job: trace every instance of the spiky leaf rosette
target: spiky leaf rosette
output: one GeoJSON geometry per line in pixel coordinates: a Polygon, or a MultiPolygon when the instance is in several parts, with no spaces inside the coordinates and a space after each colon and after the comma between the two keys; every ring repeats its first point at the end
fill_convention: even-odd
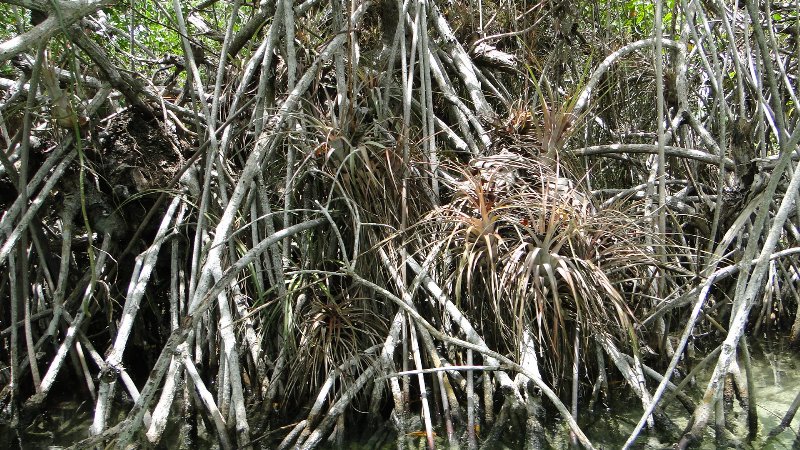
{"type": "Polygon", "coordinates": [[[645,249],[645,231],[633,219],[613,210],[597,211],[586,194],[579,189],[565,170],[556,164],[508,152],[471,161],[469,171],[462,170],[453,186],[454,194],[451,202],[431,212],[419,225],[433,235],[430,239],[443,241],[438,257],[442,267],[441,271],[451,294],[494,347],[510,353],[517,352],[512,343],[519,342],[525,329],[532,330],[537,342],[542,372],[551,374],[556,385],[572,361],[575,328],[580,326],[582,346],[592,334],[602,330],[635,347],[634,322],[635,298],[627,295],[623,287],[636,280],[646,281],[648,270],[654,262],[645,249]]]}

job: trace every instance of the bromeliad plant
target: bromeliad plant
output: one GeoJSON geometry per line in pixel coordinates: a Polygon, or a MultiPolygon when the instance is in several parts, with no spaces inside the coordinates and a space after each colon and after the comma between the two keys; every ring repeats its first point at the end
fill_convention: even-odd
{"type": "Polygon", "coordinates": [[[553,168],[540,160],[508,152],[492,156],[471,161],[471,172],[462,172],[462,181],[455,183],[453,200],[431,213],[418,225],[432,234],[430,241],[444,240],[438,256],[447,288],[460,306],[481,328],[481,333],[490,345],[509,353],[519,351],[507,343],[521,342],[523,334],[531,332],[537,341],[536,348],[553,350],[540,357],[539,365],[557,387],[573,360],[574,330],[581,325],[583,343],[594,333],[603,332],[615,337],[623,346],[637,348],[634,328],[637,299],[627,295],[623,287],[638,279],[644,280],[654,260],[642,249],[646,231],[622,213],[595,209],[586,195],[579,190],[562,167],[553,168]]]}

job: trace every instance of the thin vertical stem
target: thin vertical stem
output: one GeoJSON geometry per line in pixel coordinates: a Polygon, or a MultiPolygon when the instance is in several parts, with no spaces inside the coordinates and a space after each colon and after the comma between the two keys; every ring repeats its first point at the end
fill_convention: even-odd
{"type": "MultiPolygon", "coordinates": [[[[663,61],[662,41],[663,37],[662,25],[662,0],[655,0],[654,34],[654,52],[656,96],[656,118],[658,129],[658,216],[657,232],[659,237],[658,248],[658,255],[663,268],[667,262],[666,251],[666,168],[665,147],[666,143],[665,124],[663,61]]],[[[658,297],[662,298],[665,291],[665,273],[662,272],[658,278],[658,297]]]]}
{"type": "Polygon", "coordinates": [[[424,377],[422,362],[414,323],[410,320],[409,325],[409,331],[412,354],[416,369],[421,372],[417,374],[420,392],[420,399],[422,403],[422,414],[427,438],[428,448],[431,450],[435,449],[435,444],[433,434],[431,411],[428,399],[428,394],[424,377]]]}
{"type": "MultiPolygon", "coordinates": [[[[470,369],[467,372],[467,385],[466,389],[467,401],[467,429],[468,449],[473,450],[477,449],[477,445],[475,429],[476,428],[475,417],[475,410],[474,399],[475,395],[474,388],[474,371],[470,369]]],[[[473,353],[471,349],[467,349],[467,365],[471,367],[473,366],[473,353]]]]}
{"type": "Polygon", "coordinates": [[[16,420],[18,416],[18,412],[15,406],[19,401],[19,371],[18,328],[16,325],[18,319],[19,291],[19,285],[17,277],[17,265],[15,252],[11,252],[8,257],[8,262],[11,304],[10,311],[11,330],[10,343],[10,379],[9,384],[11,389],[12,421],[16,420]]]}
{"type": "MultiPolygon", "coordinates": [[[[580,365],[580,326],[579,324],[575,327],[574,334],[574,342],[573,346],[574,352],[573,356],[572,377],[572,394],[571,412],[572,416],[577,419],[578,415],[578,397],[579,387],[580,365]]],[[[577,448],[578,446],[577,438],[572,431],[570,434],[570,443],[573,448],[577,448]]]]}

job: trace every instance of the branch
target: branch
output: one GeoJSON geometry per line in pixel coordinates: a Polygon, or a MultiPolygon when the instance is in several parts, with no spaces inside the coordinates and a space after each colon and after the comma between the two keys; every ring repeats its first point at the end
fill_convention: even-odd
{"type": "MultiPolygon", "coordinates": [[[[652,38],[634,42],[610,54],[604,60],[594,71],[585,86],[581,92],[575,105],[573,113],[575,117],[579,117],[584,111],[588,104],[590,96],[601,80],[603,76],[618,59],[637,50],[653,46],[656,42],[656,38],[652,38]]],[[[661,38],[661,42],[664,46],[677,49],[682,52],[686,52],[684,43],[661,38]]]]}
{"type": "MultiPolygon", "coordinates": [[[[608,154],[623,153],[633,153],[654,154],[658,154],[658,146],[654,144],[608,144],[604,145],[591,146],[566,151],[575,156],[584,156],[608,154]]],[[[665,146],[664,149],[666,155],[694,160],[708,164],[718,165],[722,162],[727,169],[733,170],[735,164],[731,159],[727,158],[721,161],[719,157],[715,155],[699,150],[670,146],[665,146]]]]}
{"type": "Polygon", "coordinates": [[[70,1],[58,2],[54,8],[41,8],[46,2],[19,2],[28,4],[24,7],[43,10],[55,10],[57,14],[52,14],[44,21],[25,33],[14,37],[0,44],[0,63],[4,62],[16,55],[27,50],[37,43],[50,38],[61,29],[69,26],[86,16],[92,14],[103,7],[113,4],[113,0],[81,0],[77,1],[70,1]],[[41,7],[33,7],[37,5],[41,7]]]}

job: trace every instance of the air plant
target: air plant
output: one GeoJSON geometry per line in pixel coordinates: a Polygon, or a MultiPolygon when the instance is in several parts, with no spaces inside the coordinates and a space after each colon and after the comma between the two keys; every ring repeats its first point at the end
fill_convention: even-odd
{"type": "MultiPolygon", "coordinates": [[[[355,366],[362,368],[370,362],[363,358],[368,349],[378,344],[386,333],[387,327],[385,318],[379,313],[380,308],[375,308],[371,298],[361,295],[356,288],[341,290],[328,280],[317,279],[303,289],[308,298],[302,310],[296,312],[296,325],[297,347],[291,363],[287,397],[304,398],[317,392],[327,377],[343,364],[355,362],[355,366]]],[[[348,376],[342,378],[346,384],[348,376]]]]}
{"type": "Polygon", "coordinates": [[[613,210],[596,210],[586,194],[577,187],[563,167],[554,168],[541,160],[506,151],[495,156],[475,159],[470,163],[471,171],[461,171],[451,202],[430,213],[418,226],[432,234],[428,240],[444,240],[439,258],[449,291],[474,322],[482,327],[482,335],[493,340],[495,346],[509,352],[518,351],[507,343],[520,342],[522,334],[531,327],[538,342],[537,347],[551,349],[540,361],[556,382],[571,362],[574,343],[572,331],[580,324],[584,341],[593,333],[603,331],[632,347],[638,346],[633,325],[637,299],[629,297],[622,286],[632,279],[647,278],[645,269],[655,262],[643,248],[645,230],[637,225],[634,219],[613,210]]]}

